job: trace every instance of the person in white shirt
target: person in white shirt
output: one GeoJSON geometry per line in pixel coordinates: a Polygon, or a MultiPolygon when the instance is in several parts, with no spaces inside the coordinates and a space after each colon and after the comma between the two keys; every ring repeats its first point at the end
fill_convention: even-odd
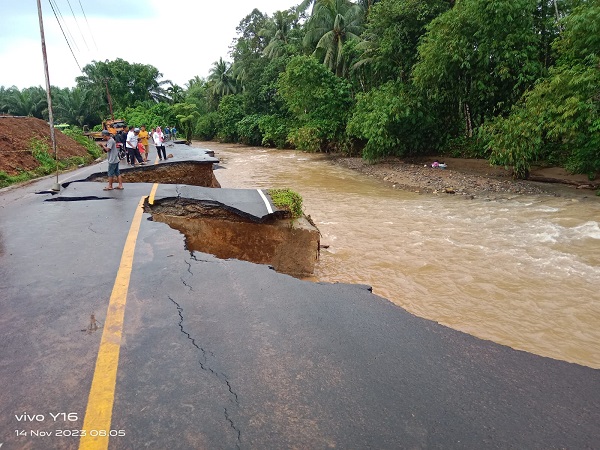
{"type": "Polygon", "coordinates": [[[135,165],[136,158],[138,162],[141,165],[145,164],[138,149],[138,137],[140,129],[139,128],[129,129],[126,140],[126,148],[128,153],[131,166],[135,165]]]}
{"type": "Polygon", "coordinates": [[[158,157],[159,155],[159,160],[165,160],[167,159],[166,154],[166,150],[164,144],[164,136],[162,132],[160,127],[156,127],[156,128],[152,136],[153,141],[157,149],[158,157]]]}

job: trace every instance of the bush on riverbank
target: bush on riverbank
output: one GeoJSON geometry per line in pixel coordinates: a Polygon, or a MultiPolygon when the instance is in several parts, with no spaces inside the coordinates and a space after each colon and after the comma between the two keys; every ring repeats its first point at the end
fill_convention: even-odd
{"type": "Polygon", "coordinates": [[[274,204],[279,208],[287,210],[291,213],[293,218],[297,218],[303,216],[302,202],[303,202],[302,198],[299,194],[288,188],[283,189],[270,189],[268,192],[274,204]]]}

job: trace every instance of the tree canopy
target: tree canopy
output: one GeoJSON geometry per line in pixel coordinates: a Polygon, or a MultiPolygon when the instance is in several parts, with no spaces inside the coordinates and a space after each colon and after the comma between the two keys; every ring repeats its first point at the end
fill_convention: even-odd
{"type": "Polygon", "coordinates": [[[600,0],[581,3],[563,22],[564,31],[552,46],[557,54],[557,64],[550,68],[548,76],[539,80],[533,89],[525,94],[519,103],[512,108],[510,115],[496,117],[482,132],[491,151],[492,163],[513,166],[519,176],[526,176],[534,162],[546,159],[565,166],[573,172],[586,173],[592,178],[600,171],[600,53],[600,0]]]}
{"type": "MultiPolygon", "coordinates": [[[[595,177],[600,172],[599,101],[600,0],[302,0],[297,6],[268,15],[255,8],[240,20],[228,55],[221,56],[209,69],[207,79],[197,76],[181,87],[164,79],[156,67],[119,60],[88,63],[74,89],[51,89],[59,120],[78,125],[98,123],[109,114],[108,92],[114,110],[133,123],[175,124],[189,136],[317,151],[345,151],[372,160],[391,155],[443,153],[451,155],[486,157],[493,163],[514,167],[515,176],[526,177],[532,164],[544,161],[595,177]]],[[[0,112],[47,117],[45,91],[39,87],[22,89],[0,87],[0,112]]]]}
{"type": "Polygon", "coordinates": [[[157,101],[166,99],[166,93],[163,87],[168,81],[158,81],[162,76],[158,69],[150,65],[129,62],[119,58],[113,61],[95,61],[83,67],[83,75],[76,78],[77,87],[92,91],[94,96],[102,98],[107,113],[110,99],[114,109],[125,108],[147,100],[157,101]]]}

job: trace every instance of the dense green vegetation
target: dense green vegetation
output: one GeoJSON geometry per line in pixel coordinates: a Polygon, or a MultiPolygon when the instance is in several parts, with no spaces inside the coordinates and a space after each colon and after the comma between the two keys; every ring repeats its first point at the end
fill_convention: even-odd
{"type": "MultiPolygon", "coordinates": [[[[314,151],[341,151],[375,161],[381,157],[441,153],[450,155],[489,158],[491,163],[514,167],[516,177],[526,177],[532,165],[542,162],[561,165],[572,171],[595,177],[600,173],[600,0],[305,0],[293,8],[269,16],[255,9],[239,21],[230,54],[213,63],[207,80],[196,76],[182,87],[161,80],[162,74],[154,67],[120,60],[88,63],[73,89],[53,89],[57,121],[91,128],[110,115],[109,96],[115,114],[133,125],[176,126],[187,139],[197,138],[314,151]]],[[[41,86],[21,90],[1,87],[0,112],[44,118],[47,113],[45,93],[41,86]]]]}

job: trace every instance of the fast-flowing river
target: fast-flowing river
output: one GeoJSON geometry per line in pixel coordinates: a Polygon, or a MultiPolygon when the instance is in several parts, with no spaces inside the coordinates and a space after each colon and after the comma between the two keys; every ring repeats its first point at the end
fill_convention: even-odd
{"type": "Polygon", "coordinates": [[[314,278],[319,281],[369,284],[374,292],[417,315],[476,336],[540,355],[600,368],[600,200],[544,196],[520,196],[505,200],[468,199],[449,195],[422,195],[393,189],[388,185],[350,170],[333,165],[324,156],[299,152],[203,143],[213,149],[223,168],[214,171],[223,188],[290,188],[302,194],[306,214],[310,215],[322,233],[322,243],[330,247],[321,251],[314,278]]]}

